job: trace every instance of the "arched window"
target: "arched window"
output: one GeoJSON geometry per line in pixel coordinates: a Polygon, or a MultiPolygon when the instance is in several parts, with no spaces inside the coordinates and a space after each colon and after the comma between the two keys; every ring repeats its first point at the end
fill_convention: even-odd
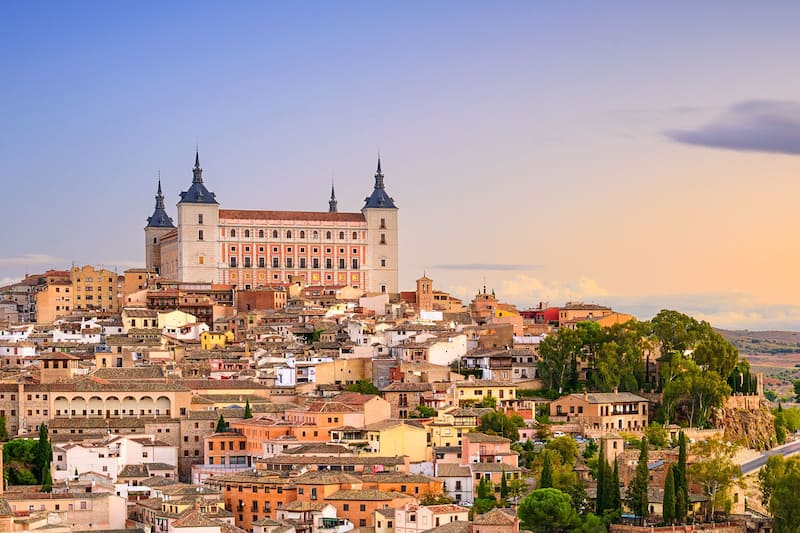
{"type": "Polygon", "coordinates": [[[286,234],[286,238],[289,239],[293,238],[292,237],[292,233],[291,230],[287,230],[286,234]]]}
{"type": "Polygon", "coordinates": [[[299,233],[299,238],[304,239],[305,237],[305,231],[301,230],[299,233]]]}
{"type": "Polygon", "coordinates": [[[264,230],[259,230],[259,235],[258,233],[259,238],[264,238],[264,230]]]}
{"type": "Polygon", "coordinates": [[[235,229],[231,229],[230,232],[230,236],[232,237],[236,237],[236,233],[235,229]]]}
{"type": "Polygon", "coordinates": [[[352,234],[352,238],[353,240],[357,240],[358,236],[358,233],[354,231],[352,234]]]}
{"type": "Polygon", "coordinates": [[[277,230],[273,230],[272,235],[273,239],[277,239],[278,237],[278,232],[277,230]]]}
{"type": "Polygon", "coordinates": [[[339,234],[339,238],[340,240],[344,240],[345,236],[345,233],[342,231],[340,231],[339,234]]]}
{"type": "Polygon", "coordinates": [[[326,239],[331,239],[332,237],[332,233],[329,231],[327,231],[326,234],[326,239]]]}
{"type": "Polygon", "coordinates": [[[313,231],[312,236],[313,239],[318,239],[318,233],[315,229],[315,231],[313,231]]]}
{"type": "Polygon", "coordinates": [[[245,230],[244,234],[245,238],[249,238],[250,236],[250,232],[249,230],[245,230]]]}

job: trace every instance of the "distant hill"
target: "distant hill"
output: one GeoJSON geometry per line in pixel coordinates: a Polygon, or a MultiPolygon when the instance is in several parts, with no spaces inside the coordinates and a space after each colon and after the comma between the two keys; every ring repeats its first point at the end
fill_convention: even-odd
{"type": "Polygon", "coordinates": [[[717,329],[718,332],[739,349],[740,353],[744,355],[771,355],[800,353],[800,332],[775,330],[767,331],[731,330],[717,329]]]}

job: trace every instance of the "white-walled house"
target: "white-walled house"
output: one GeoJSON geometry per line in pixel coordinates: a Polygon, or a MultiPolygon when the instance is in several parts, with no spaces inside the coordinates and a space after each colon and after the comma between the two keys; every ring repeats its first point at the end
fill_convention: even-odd
{"type": "Polygon", "coordinates": [[[54,452],[51,470],[54,481],[59,481],[74,478],[77,469],[78,475],[93,472],[109,476],[116,483],[117,476],[124,467],[129,465],[152,464],[169,465],[174,468],[177,476],[178,447],[154,439],[152,435],[134,436],[112,436],[101,441],[85,441],[74,443],[68,443],[54,446],[54,452]]]}

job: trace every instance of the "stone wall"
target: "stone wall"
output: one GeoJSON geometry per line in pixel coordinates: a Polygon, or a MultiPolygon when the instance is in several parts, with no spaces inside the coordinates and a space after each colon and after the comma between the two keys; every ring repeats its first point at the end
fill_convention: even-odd
{"type": "Polygon", "coordinates": [[[744,523],[719,523],[715,524],[700,524],[681,526],[653,527],[644,527],[620,524],[612,524],[610,527],[610,533],[685,533],[697,531],[705,531],[719,533],[746,533],[746,527],[744,523]]]}

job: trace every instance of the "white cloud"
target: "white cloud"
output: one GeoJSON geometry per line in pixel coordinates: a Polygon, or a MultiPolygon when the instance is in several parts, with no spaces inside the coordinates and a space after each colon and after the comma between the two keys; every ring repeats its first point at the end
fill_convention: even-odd
{"type": "Polygon", "coordinates": [[[0,267],[16,267],[39,266],[46,265],[51,266],[58,263],[64,263],[63,259],[44,254],[32,253],[13,257],[0,258],[0,267]]]}
{"type": "MultiPolygon", "coordinates": [[[[497,286],[487,288],[490,290],[494,289],[500,301],[515,304],[520,308],[531,307],[543,301],[549,302],[554,305],[560,305],[567,301],[580,300],[589,300],[608,295],[607,290],[602,287],[593,279],[583,275],[573,282],[551,281],[544,281],[529,274],[519,273],[510,277],[500,279],[497,286]]],[[[471,300],[474,293],[465,287],[459,285],[446,288],[450,293],[466,301],[471,300]]]]}

